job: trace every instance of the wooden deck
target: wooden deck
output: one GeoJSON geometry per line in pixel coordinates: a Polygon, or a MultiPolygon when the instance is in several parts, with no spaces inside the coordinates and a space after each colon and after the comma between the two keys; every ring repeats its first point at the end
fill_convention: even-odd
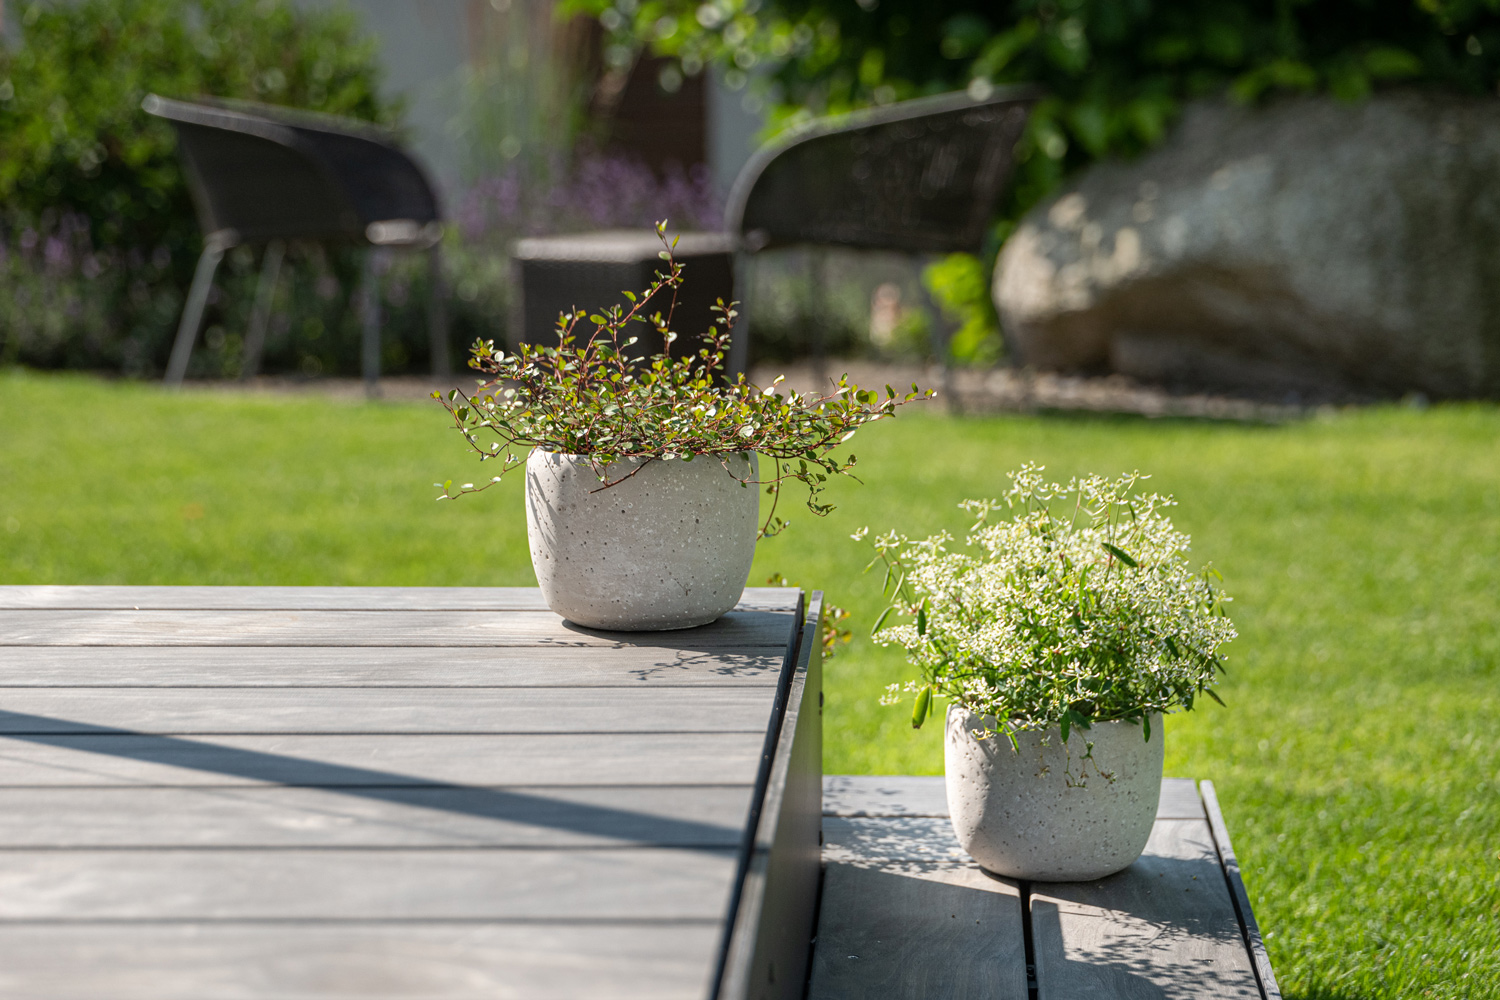
{"type": "Polygon", "coordinates": [[[950,826],[942,777],[826,777],[824,797],[825,873],[808,1000],[931,1000],[935,998],[985,998],[989,1000],[1279,1000],[1280,994],[1254,920],[1212,786],[1185,779],[1165,779],[1156,824],[1143,856],[1122,873],[1090,883],[1018,883],[985,874],[963,853],[950,826]]]}
{"type": "Polygon", "coordinates": [[[0,587],[0,996],[132,1000],[296,997],[723,998],[800,995],[817,889],[820,737],[816,594],[805,619],[798,591],[755,589],[720,623],[679,633],[625,634],[576,629],[545,609],[536,591],[501,589],[0,587]]]}

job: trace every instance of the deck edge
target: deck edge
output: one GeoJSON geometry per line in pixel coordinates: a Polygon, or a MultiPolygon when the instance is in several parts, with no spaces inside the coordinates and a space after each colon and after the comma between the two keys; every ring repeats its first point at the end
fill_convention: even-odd
{"type": "Polygon", "coordinates": [[[741,874],[731,901],[720,968],[709,995],[717,1000],[801,1000],[811,953],[821,868],[822,777],[821,770],[821,621],[823,593],[815,590],[808,601],[805,620],[789,645],[784,693],[780,693],[763,760],[763,796],[756,796],[741,874]]]}
{"type": "Polygon", "coordinates": [[[1251,960],[1252,967],[1265,1000],[1282,1000],[1282,995],[1270,963],[1240,872],[1212,781],[1204,778],[1198,785],[1221,864],[1251,960]]]}

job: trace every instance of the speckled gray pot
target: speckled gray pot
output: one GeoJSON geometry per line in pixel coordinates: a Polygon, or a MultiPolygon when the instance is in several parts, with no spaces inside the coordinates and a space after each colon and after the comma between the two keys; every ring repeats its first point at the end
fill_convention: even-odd
{"type": "Polygon", "coordinates": [[[644,464],[638,473],[604,490],[585,458],[534,450],[527,461],[526,502],[529,544],[538,584],[550,609],[584,627],[618,630],[659,630],[685,628],[710,623],[732,608],[740,598],[752,562],[758,526],[759,489],[740,482],[756,478],[757,463],[753,455],[732,456],[728,472],[717,459],[624,460],[606,470],[611,482],[644,464]]]}
{"type": "Polygon", "coordinates": [[[959,843],[984,869],[1005,877],[1041,881],[1080,881],[1100,878],[1125,868],[1140,855],[1149,837],[1157,811],[1163,767],[1164,737],[1160,716],[1152,717],[1150,741],[1143,740],[1142,727],[1121,722],[1097,723],[1088,731],[1073,729],[1065,748],[1059,731],[1018,733],[1019,754],[1003,735],[980,740],[974,735],[992,721],[953,704],[948,711],[946,729],[946,788],[951,817],[959,843]],[[1092,762],[1083,767],[1088,741],[1093,743],[1092,762]],[[1099,772],[1112,773],[1114,781],[1105,780],[1099,772]],[[1079,786],[1079,774],[1086,774],[1086,784],[1079,786]]]}

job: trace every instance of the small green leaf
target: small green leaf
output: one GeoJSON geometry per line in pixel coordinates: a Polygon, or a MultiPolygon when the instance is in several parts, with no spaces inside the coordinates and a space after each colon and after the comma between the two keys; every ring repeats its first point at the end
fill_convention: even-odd
{"type": "Polygon", "coordinates": [[[912,725],[914,729],[920,729],[929,714],[931,702],[932,689],[930,685],[923,688],[918,694],[915,702],[912,719],[912,725]]]}
{"type": "Polygon", "coordinates": [[[927,633],[927,600],[925,597],[919,606],[917,616],[917,631],[919,636],[925,637],[927,633]]]}
{"type": "Polygon", "coordinates": [[[895,610],[894,606],[888,606],[877,619],[871,630],[872,635],[879,632],[887,619],[895,610]]]}
{"type": "Polygon", "coordinates": [[[1132,568],[1137,568],[1139,564],[1136,560],[1124,551],[1111,543],[1104,542],[1102,546],[1123,563],[1132,568]]]}
{"type": "Polygon", "coordinates": [[[1149,742],[1151,735],[1151,726],[1149,714],[1142,716],[1144,735],[1145,742],[1149,742]]]}

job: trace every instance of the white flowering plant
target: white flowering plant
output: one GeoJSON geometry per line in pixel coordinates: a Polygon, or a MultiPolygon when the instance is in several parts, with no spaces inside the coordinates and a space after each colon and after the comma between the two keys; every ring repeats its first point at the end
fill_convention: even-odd
{"type": "Polygon", "coordinates": [[[977,554],[949,550],[953,537],[945,533],[915,541],[893,531],[876,539],[873,566],[884,563],[889,604],[873,629],[876,643],[904,647],[920,678],[887,688],[885,705],[915,696],[912,724],[919,728],[930,713],[934,697],[944,697],[994,722],[1016,747],[1016,732],[1059,729],[1065,743],[1071,728],[1118,720],[1141,725],[1147,741],[1153,714],[1192,709],[1200,694],[1223,704],[1211,686],[1224,667],[1220,648],[1236,636],[1212,567],[1193,568],[1188,559],[1190,537],[1175,529],[1163,510],[1175,504],[1171,497],[1136,490],[1144,476],[1135,472],[1110,481],[1095,475],[1061,484],[1046,482],[1040,466],[1029,464],[1011,474],[1012,486],[1000,500],[966,500],[961,506],[976,518],[967,543],[977,554]]]}

